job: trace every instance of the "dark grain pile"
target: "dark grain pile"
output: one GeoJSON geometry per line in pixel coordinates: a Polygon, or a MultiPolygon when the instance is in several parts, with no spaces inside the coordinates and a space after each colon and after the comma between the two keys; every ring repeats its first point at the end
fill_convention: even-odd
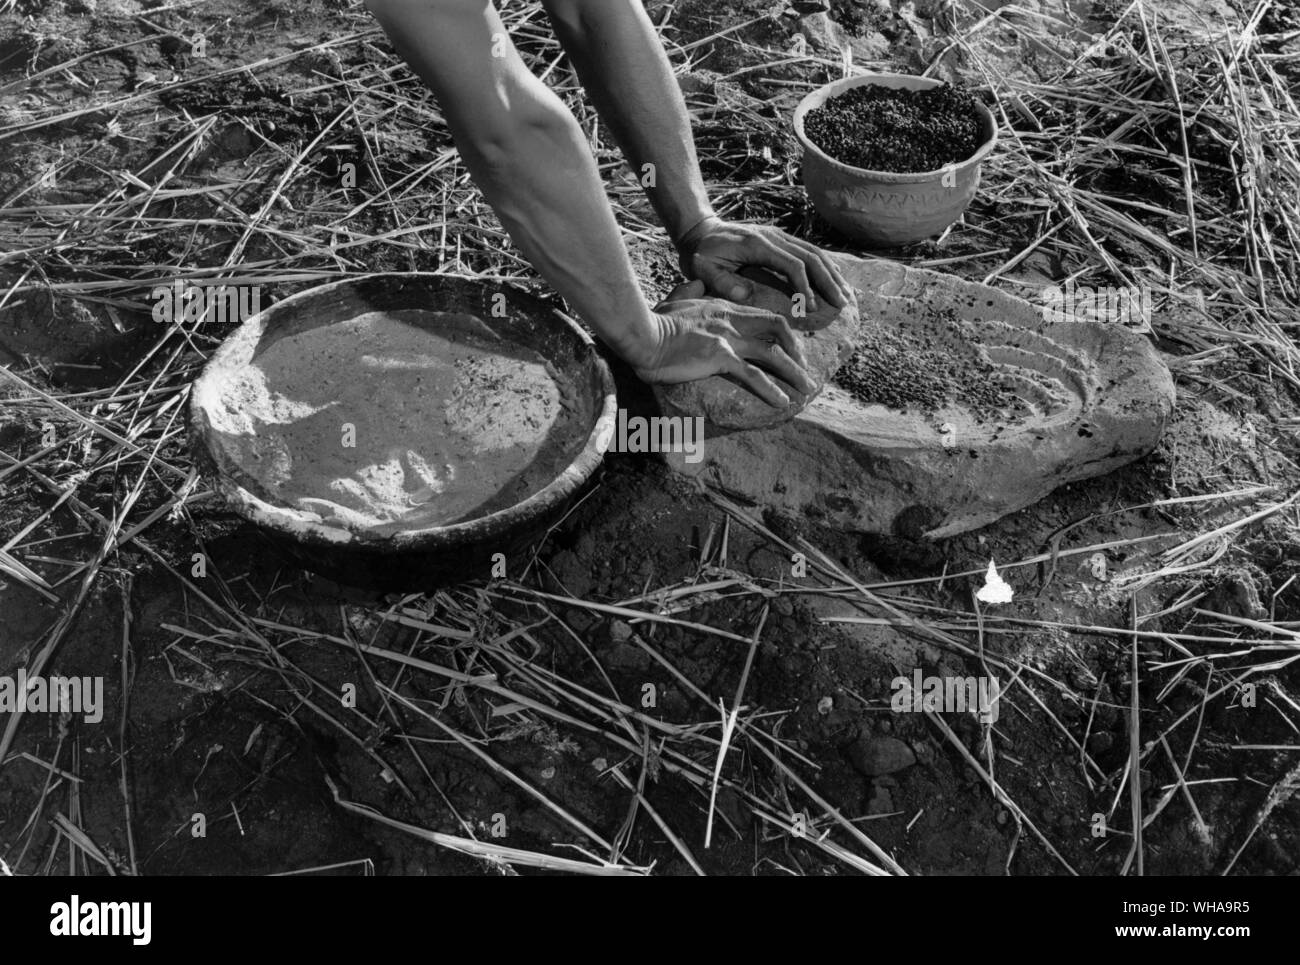
{"type": "Polygon", "coordinates": [[[804,119],[804,130],[811,142],[840,163],[870,170],[897,173],[927,172],[968,159],[982,142],[979,118],[973,97],[967,90],[946,84],[935,88],[917,91],[868,85],[850,89],[809,112],[804,119]]]}
{"type": "Polygon", "coordinates": [[[973,354],[938,345],[930,334],[882,331],[875,331],[865,336],[847,363],[838,370],[831,380],[865,404],[877,404],[906,413],[933,414],[949,404],[967,409],[979,424],[1022,412],[1023,405],[1005,376],[996,367],[973,354]]]}

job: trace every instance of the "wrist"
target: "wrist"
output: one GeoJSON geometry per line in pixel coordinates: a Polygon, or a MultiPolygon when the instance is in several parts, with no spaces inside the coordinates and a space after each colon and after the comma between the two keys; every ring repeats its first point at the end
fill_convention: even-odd
{"type": "Polygon", "coordinates": [[[684,227],[672,233],[672,240],[675,247],[681,250],[691,245],[710,228],[723,221],[712,209],[708,208],[686,223],[684,227]]]}
{"type": "Polygon", "coordinates": [[[658,343],[655,314],[649,305],[643,299],[626,324],[616,326],[602,326],[600,330],[604,341],[617,356],[635,369],[647,368],[653,365],[658,343]]]}

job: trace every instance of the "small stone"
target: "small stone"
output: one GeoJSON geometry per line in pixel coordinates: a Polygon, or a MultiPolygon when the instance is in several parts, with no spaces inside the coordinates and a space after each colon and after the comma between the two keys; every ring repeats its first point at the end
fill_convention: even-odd
{"type": "Polygon", "coordinates": [[[895,811],[893,800],[889,790],[882,787],[876,787],[873,792],[867,807],[868,814],[874,815],[887,814],[895,811]]]}
{"type": "Polygon", "coordinates": [[[613,620],[609,629],[609,633],[611,641],[618,644],[625,643],[633,636],[634,630],[629,624],[621,620],[613,620]]]}
{"type": "Polygon", "coordinates": [[[727,818],[734,827],[741,828],[746,827],[746,808],[741,798],[733,789],[724,786],[719,788],[716,802],[719,812],[727,818]]]}
{"type": "Polygon", "coordinates": [[[1267,619],[1268,611],[1262,604],[1258,586],[1252,575],[1244,570],[1235,570],[1228,573],[1211,591],[1204,604],[1205,608],[1217,613],[1257,620],[1267,619]]]}
{"type": "Polygon", "coordinates": [[[1075,666],[1070,672],[1070,682],[1077,691],[1090,691],[1095,690],[1098,684],[1098,679],[1095,673],[1088,666],[1075,666]]]}
{"type": "Polygon", "coordinates": [[[1110,730],[1124,727],[1119,707],[1114,704],[1112,694],[1108,685],[1098,692],[1095,705],[1089,704],[1094,716],[1094,728],[1099,729],[1110,730]]]}
{"type": "Polygon", "coordinates": [[[882,59],[891,51],[891,43],[881,32],[873,30],[867,30],[860,36],[856,36],[851,39],[850,44],[855,62],[867,62],[882,59]]]}
{"type": "Polygon", "coordinates": [[[1102,731],[1090,735],[1087,743],[1089,752],[1093,754],[1102,754],[1111,749],[1115,740],[1110,732],[1102,731]]]}
{"type": "Polygon", "coordinates": [[[849,755],[852,765],[869,778],[904,770],[916,763],[916,756],[907,744],[894,737],[883,736],[857,740],[850,746],[849,755]]]}
{"type": "Polygon", "coordinates": [[[798,30],[806,39],[810,47],[818,53],[838,55],[839,51],[849,42],[847,34],[823,9],[816,12],[812,12],[800,18],[798,22],[798,30]]]}
{"type": "Polygon", "coordinates": [[[613,644],[602,656],[603,662],[612,669],[630,672],[640,670],[649,666],[651,659],[641,648],[628,644],[613,644]]]}
{"type": "Polygon", "coordinates": [[[699,93],[712,94],[718,82],[719,75],[710,71],[689,71],[677,75],[677,80],[679,87],[684,94],[699,93]]]}

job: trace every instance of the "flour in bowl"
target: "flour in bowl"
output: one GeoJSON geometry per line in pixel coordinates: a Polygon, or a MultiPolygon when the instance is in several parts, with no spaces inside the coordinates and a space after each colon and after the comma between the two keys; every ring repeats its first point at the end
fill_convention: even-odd
{"type": "Polygon", "coordinates": [[[502,339],[480,320],[463,314],[403,310],[369,313],[287,335],[266,334],[251,358],[223,384],[217,411],[209,413],[217,438],[230,457],[275,501],[348,527],[391,531],[432,526],[470,518],[513,504],[544,487],[568,464],[590,431],[573,389],[539,353],[502,339]]]}

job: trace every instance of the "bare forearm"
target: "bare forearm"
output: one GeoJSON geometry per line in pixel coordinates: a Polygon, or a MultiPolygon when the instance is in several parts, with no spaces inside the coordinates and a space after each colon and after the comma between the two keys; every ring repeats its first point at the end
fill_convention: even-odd
{"type": "Polygon", "coordinates": [[[471,131],[453,132],[471,175],[521,252],[543,277],[616,352],[626,356],[647,338],[649,308],[641,293],[605,195],[598,171],[577,123],[558,103],[558,113],[542,121],[515,126],[504,140],[485,144],[471,131]]]}
{"type": "MultiPolygon", "coordinates": [[[[651,310],[641,294],[594,161],[577,124],[555,95],[524,67],[491,0],[365,0],[399,52],[435,93],[466,166],[523,254],[572,306],[646,382],[683,382],[722,373],[741,382],[772,405],[786,406],[790,398],[756,362],[807,394],[815,386],[794,360],[799,347],[785,318],[760,309],[704,299],[702,281],[678,289],[676,300],[651,310]]],[[[596,29],[610,29],[608,49],[596,50],[593,37],[584,47],[586,70],[608,79],[614,91],[596,95],[633,163],[653,163],[662,192],[651,193],[675,239],[702,221],[696,237],[713,225],[694,157],[687,117],[671,73],[644,14],[625,6],[626,0],[600,0],[622,8],[622,17],[596,29]],[[649,86],[641,97],[617,67],[620,54],[629,57],[626,72],[649,86]]],[[[693,262],[709,265],[696,251],[693,262]]]]}
{"type": "Polygon", "coordinates": [[[637,176],[647,183],[647,194],[668,233],[676,241],[706,217],[713,214],[700,173],[687,109],[653,25],[638,0],[543,0],[549,16],[588,93],[637,176]]]}
{"type": "Polygon", "coordinates": [[[584,320],[619,354],[630,358],[649,337],[651,311],[639,289],[594,160],[576,121],[554,94],[525,68],[511,45],[503,43],[505,29],[491,6],[480,2],[432,3],[427,0],[369,0],[368,4],[398,50],[437,95],[452,136],[471,175],[523,255],[584,320]]]}

